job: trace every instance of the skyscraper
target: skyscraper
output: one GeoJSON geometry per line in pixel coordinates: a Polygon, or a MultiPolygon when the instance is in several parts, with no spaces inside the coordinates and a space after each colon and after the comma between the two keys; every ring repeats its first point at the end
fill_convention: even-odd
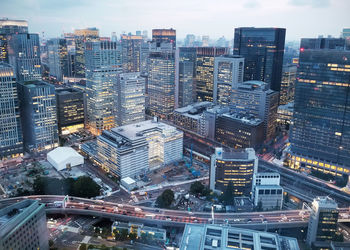
{"type": "Polygon", "coordinates": [[[24,149],[28,152],[38,152],[52,149],[58,146],[58,135],[57,120],[56,105],[55,90],[54,86],[43,81],[36,80],[34,81],[20,82],[18,85],[19,98],[20,102],[21,120],[22,121],[24,149]]]}
{"type": "Polygon", "coordinates": [[[117,92],[117,105],[116,103],[117,111],[117,125],[120,126],[126,125],[143,121],[145,120],[145,78],[141,77],[139,73],[123,73],[118,76],[118,83],[116,88],[117,92]]]}
{"type": "Polygon", "coordinates": [[[338,209],[337,203],[329,197],[318,197],[313,200],[311,208],[311,212],[309,220],[307,237],[306,241],[310,246],[316,241],[330,241],[335,240],[335,235],[337,231],[338,209]]]}
{"type": "Polygon", "coordinates": [[[152,42],[156,44],[156,47],[160,47],[161,43],[171,43],[174,50],[176,49],[176,30],[172,29],[153,29],[152,32],[152,42]]]}
{"type": "Polygon", "coordinates": [[[230,99],[232,88],[237,88],[239,83],[243,83],[244,62],[244,58],[240,56],[230,55],[224,55],[219,57],[215,57],[214,66],[214,83],[213,96],[213,100],[215,104],[226,105],[230,105],[230,99]]]}
{"type": "Polygon", "coordinates": [[[154,51],[150,53],[148,63],[149,67],[148,80],[149,109],[151,114],[163,118],[169,118],[173,111],[175,107],[175,57],[174,52],[170,51],[154,51]]]}
{"type": "Polygon", "coordinates": [[[40,51],[39,34],[14,34],[8,37],[8,49],[9,63],[14,67],[14,71],[16,75],[18,81],[22,81],[41,80],[41,68],[40,51]]]}
{"type": "Polygon", "coordinates": [[[143,39],[141,35],[121,35],[122,58],[123,71],[126,73],[133,72],[140,72],[140,59],[141,45],[143,41],[143,39]]]}
{"type": "Polygon", "coordinates": [[[0,19],[0,61],[9,63],[8,62],[8,50],[7,45],[8,47],[7,39],[8,41],[8,36],[12,34],[23,33],[28,33],[28,25],[27,21],[21,20],[0,19]]]}
{"type": "Polygon", "coordinates": [[[86,76],[87,80],[86,84],[87,96],[87,126],[91,133],[95,135],[101,134],[103,130],[110,129],[115,127],[116,101],[116,94],[115,90],[117,81],[117,75],[122,72],[120,61],[118,60],[120,53],[117,47],[117,43],[108,41],[102,42],[100,41],[86,42],[86,51],[85,55],[86,63],[86,76]]]}
{"type": "Polygon", "coordinates": [[[87,28],[85,29],[78,29],[74,31],[75,41],[75,53],[74,60],[75,58],[74,65],[74,77],[81,78],[87,77],[85,75],[85,42],[97,40],[99,36],[99,30],[95,28],[87,28]]]}
{"type": "Polygon", "coordinates": [[[267,82],[272,90],[276,91],[280,91],[280,87],[282,71],[285,37],[286,29],[282,28],[265,28],[243,27],[241,28],[236,28],[234,34],[234,54],[243,56],[245,60],[244,81],[253,80],[257,80],[267,82]]]}
{"type": "Polygon", "coordinates": [[[283,67],[283,68],[280,93],[280,99],[279,103],[280,105],[284,105],[288,103],[293,101],[294,99],[295,84],[296,78],[297,66],[295,65],[288,64],[283,67]]]}
{"type": "Polygon", "coordinates": [[[57,116],[58,120],[58,130],[61,135],[65,135],[76,132],[80,129],[84,128],[85,117],[84,108],[84,93],[79,90],[71,88],[64,88],[62,89],[56,89],[57,116]]]}
{"type": "Polygon", "coordinates": [[[317,39],[302,39],[301,44],[294,102],[295,102],[294,109],[293,124],[291,130],[291,159],[290,166],[293,168],[302,168],[318,170],[327,173],[339,174],[350,174],[350,97],[349,93],[350,89],[350,50],[345,48],[345,40],[333,38],[319,38],[317,39]]]}
{"type": "Polygon", "coordinates": [[[256,157],[254,149],[250,148],[239,150],[234,150],[228,151],[221,148],[216,148],[215,151],[211,158],[210,175],[209,184],[210,182],[210,189],[211,189],[217,192],[225,192],[230,184],[233,186],[233,193],[238,196],[250,196],[251,194],[253,183],[253,175],[257,172],[258,166],[258,158],[256,157]]]}
{"type": "Polygon", "coordinates": [[[50,76],[55,77],[57,81],[61,81],[63,80],[63,76],[68,76],[69,62],[69,58],[66,39],[58,38],[53,38],[55,39],[51,39],[47,42],[48,50],[48,60],[49,64],[50,76]]]}
{"type": "Polygon", "coordinates": [[[15,156],[23,152],[23,142],[21,124],[20,120],[19,107],[16,82],[16,76],[14,75],[13,68],[9,65],[4,63],[0,63],[0,89],[1,91],[0,98],[0,158],[15,156]]]}
{"type": "Polygon", "coordinates": [[[195,68],[196,62],[196,48],[181,47],[176,50],[176,66],[177,68],[176,73],[176,97],[175,95],[176,103],[176,107],[183,107],[189,105],[195,101],[195,80],[196,66],[195,68]]]}
{"type": "Polygon", "coordinates": [[[197,47],[196,50],[197,57],[196,55],[196,95],[198,101],[213,101],[214,81],[214,63],[215,57],[222,55],[228,54],[228,48],[202,47],[197,47]]]}
{"type": "Polygon", "coordinates": [[[277,122],[277,113],[279,97],[279,93],[268,88],[268,84],[260,81],[247,81],[238,85],[237,88],[232,89],[231,103],[232,109],[241,114],[249,115],[250,114],[260,119],[264,122],[264,137],[266,140],[270,140],[274,138],[277,122]]]}

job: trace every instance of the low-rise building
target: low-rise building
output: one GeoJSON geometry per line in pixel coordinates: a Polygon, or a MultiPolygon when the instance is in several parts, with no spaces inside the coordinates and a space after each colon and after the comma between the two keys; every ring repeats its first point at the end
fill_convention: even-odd
{"type": "Polygon", "coordinates": [[[211,158],[210,177],[209,181],[211,189],[217,192],[226,192],[228,185],[233,185],[233,191],[235,195],[240,196],[250,196],[253,182],[253,175],[257,172],[258,164],[258,160],[255,154],[254,149],[250,148],[239,150],[224,151],[222,148],[216,148],[215,153],[211,158]]]}
{"type": "Polygon", "coordinates": [[[186,224],[180,244],[180,250],[190,250],[194,249],[203,250],[212,250],[246,249],[263,250],[267,249],[282,250],[290,249],[291,250],[298,250],[300,249],[296,238],[284,237],[274,233],[256,231],[248,229],[238,228],[227,226],[212,225],[206,224],[202,225],[192,224],[186,224]]]}
{"type": "Polygon", "coordinates": [[[183,153],[183,132],[178,130],[174,127],[155,120],[149,120],[141,122],[127,125],[111,129],[110,131],[103,131],[102,135],[97,138],[97,156],[104,169],[122,178],[128,177],[135,178],[148,171],[167,164],[181,160],[183,153]]]}
{"type": "Polygon", "coordinates": [[[226,146],[233,148],[252,148],[257,149],[263,143],[264,139],[264,126],[263,121],[253,116],[247,116],[235,113],[233,114],[229,114],[225,114],[219,115],[216,121],[215,136],[216,141],[220,142],[226,146]]]}
{"type": "Polygon", "coordinates": [[[129,177],[124,177],[126,178],[121,179],[121,185],[127,189],[128,191],[132,191],[133,189],[137,187],[137,184],[135,180],[129,177]]]}
{"type": "Polygon", "coordinates": [[[47,250],[49,249],[48,240],[48,234],[46,222],[45,205],[41,204],[34,200],[26,200],[19,202],[3,208],[0,211],[0,249],[34,249],[47,250]]]}
{"type": "Polygon", "coordinates": [[[69,147],[59,147],[47,153],[47,159],[50,164],[55,167],[56,170],[61,171],[59,170],[69,169],[72,167],[82,165],[84,164],[84,157],[77,153],[73,148],[69,147]]]}
{"type": "Polygon", "coordinates": [[[112,233],[117,232],[119,232],[123,230],[127,230],[130,235],[130,233],[134,233],[138,236],[136,237],[141,239],[146,239],[149,241],[156,241],[165,242],[166,240],[166,230],[164,229],[153,227],[145,226],[142,224],[135,223],[131,223],[131,222],[127,223],[115,221],[112,225],[112,233]]]}
{"type": "Polygon", "coordinates": [[[260,208],[263,210],[281,209],[283,204],[283,189],[280,185],[280,174],[273,172],[266,172],[264,173],[256,173],[253,178],[252,197],[253,202],[254,200],[254,206],[257,207],[261,206],[260,208]]]}

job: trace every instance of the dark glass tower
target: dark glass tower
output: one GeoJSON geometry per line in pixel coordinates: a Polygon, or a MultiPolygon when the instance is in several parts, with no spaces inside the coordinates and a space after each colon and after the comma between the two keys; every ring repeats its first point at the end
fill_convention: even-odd
{"type": "Polygon", "coordinates": [[[172,29],[153,29],[152,32],[152,42],[154,42],[156,43],[156,47],[160,47],[161,43],[171,43],[173,47],[174,51],[176,48],[176,30],[172,29]]]}
{"type": "Polygon", "coordinates": [[[280,91],[283,60],[286,28],[265,28],[243,27],[241,28],[236,28],[234,35],[234,54],[243,56],[245,59],[244,81],[253,80],[260,80],[269,83],[271,90],[280,91]]]}
{"type": "Polygon", "coordinates": [[[8,37],[8,50],[9,62],[14,68],[18,81],[22,81],[41,80],[41,68],[40,51],[39,34],[15,34],[8,37]]]}
{"type": "Polygon", "coordinates": [[[345,44],[344,39],[318,39],[302,39],[301,43],[300,54],[295,93],[294,120],[291,132],[291,168],[305,167],[310,169],[319,170],[326,173],[330,172],[334,174],[349,174],[350,164],[350,50],[345,49],[345,44]]]}

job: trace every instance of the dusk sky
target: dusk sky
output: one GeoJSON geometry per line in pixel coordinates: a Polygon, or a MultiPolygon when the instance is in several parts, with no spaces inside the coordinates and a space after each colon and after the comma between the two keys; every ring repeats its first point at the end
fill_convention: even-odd
{"type": "Polygon", "coordinates": [[[287,29],[287,40],[298,40],[302,37],[316,37],[320,35],[330,35],[338,37],[343,27],[350,27],[350,19],[349,15],[350,5],[350,0],[171,0],[42,0],[0,0],[0,17],[28,20],[29,24],[29,30],[33,33],[40,33],[45,31],[45,38],[58,37],[64,32],[71,32],[76,28],[95,27],[99,29],[101,36],[110,36],[113,31],[117,32],[118,36],[124,31],[133,33],[137,30],[148,30],[150,37],[152,28],[173,28],[177,30],[177,37],[181,39],[187,34],[208,35],[213,39],[223,36],[227,39],[233,39],[233,28],[238,27],[254,26],[259,27],[282,27],[287,29]]]}

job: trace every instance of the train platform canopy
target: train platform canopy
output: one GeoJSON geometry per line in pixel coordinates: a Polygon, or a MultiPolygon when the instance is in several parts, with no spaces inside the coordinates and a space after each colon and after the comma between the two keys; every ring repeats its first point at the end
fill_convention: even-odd
{"type": "Polygon", "coordinates": [[[80,155],[77,151],[70,147],[59,147],[47,153],[47,161],[59,171],[62,170],[76,166],[84,164],[84,157],[80,155]]]}

